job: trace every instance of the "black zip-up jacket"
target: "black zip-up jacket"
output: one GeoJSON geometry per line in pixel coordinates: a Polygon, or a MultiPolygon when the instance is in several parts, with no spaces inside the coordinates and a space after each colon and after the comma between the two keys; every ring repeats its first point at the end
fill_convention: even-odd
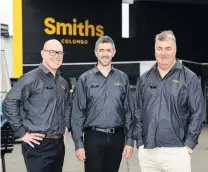
{"type": "Polygon", "coordinates": [[[135,121],[135,127],[133,133],[134,138],[137,140],[137,147],[144,145],[145,148],[165,147],[181,147],[185,145],[193,149],[198,143],[198,138],[202,130],[203,122],[205,119],[205,115],[204,100],[201,85],[199,79],[196,74],[184,66],[177,60],[174,66],[163,79],[161,77],[157,68],[157,63],[148,71],[142,75],[137,87],[135,121]]]}

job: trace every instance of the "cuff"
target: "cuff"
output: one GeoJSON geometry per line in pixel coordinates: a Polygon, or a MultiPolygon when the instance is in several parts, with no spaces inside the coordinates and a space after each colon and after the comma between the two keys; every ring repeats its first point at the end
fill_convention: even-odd
{"type": "Polygon", "coordinates": [[[137,139],[136,143],[137,147],[137,149],[141,146],[143,145],[143,140],[141,139],[137,139]]]}
{"type": "Polygon", "coordinates": [[[134,140],[131,138],[126,138],[126,140],[125,145],[126,145],[134,147],[134,140]]]}
{"type": "Polygon", "coordinates": [[[197,143],[194,142],[194,141],[186,139],[185,143],[183,144],[186,146],[187,146],[193,150],[197,144],[197,143]]]}
{"type": "Polygon", "coordinates": [[[75,150],[82,148],[84,148],[83,141],[83,139],[81,137],[79,140],[78,138],[75,142],[75,150]]]}

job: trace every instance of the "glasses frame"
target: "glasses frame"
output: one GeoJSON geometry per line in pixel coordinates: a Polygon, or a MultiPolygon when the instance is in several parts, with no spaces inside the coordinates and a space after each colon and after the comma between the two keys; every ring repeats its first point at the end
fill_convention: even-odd
{"type": "Polygon", "coordinates": [[[54,57],[58,54],[59,57],[63,57],[65,53],[66,52],[61,51],[49,50],[44,50],[42,51],[48,52],[50,56],[54,57]],[[56,54],[53,54],[54,53],[56,54]]]}

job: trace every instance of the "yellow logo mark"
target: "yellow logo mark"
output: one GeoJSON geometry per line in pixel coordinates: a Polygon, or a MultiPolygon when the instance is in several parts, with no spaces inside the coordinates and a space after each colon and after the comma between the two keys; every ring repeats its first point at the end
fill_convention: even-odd
{"type": "Polygon", "coordinates": [[[115,82],[114,85],[117,86],[121,86],[121,83],[119,82],[115,82]]]}
{"type": "Polygon", "coordinates": [[[77,23],[77,19],[75,18],[73,18],[72,23],[65,23],[56,21],[55,19],[51,17],[47,17],[44,21],[44,24],[46,28],[44,30],[46,34],[50,35],[54,35],[54,34],[58,35],[79,36],[83,37],[86,36],[90,36],[94,37],[95,36],[100,37],[104,35],[104,27],[101,25],[97,25],[89,24],[89,20],[84,20],[86,21],[77,23]]]}
{"type": "Polygon", "coordinates": [[[179,83],[179,80],[172,80],[173,82],[178,83],[179,83]]]}
{"type": "Polygon", "coordinates": [[[64,85],[60,86],[65,90],[65,86],[64,85]]]}

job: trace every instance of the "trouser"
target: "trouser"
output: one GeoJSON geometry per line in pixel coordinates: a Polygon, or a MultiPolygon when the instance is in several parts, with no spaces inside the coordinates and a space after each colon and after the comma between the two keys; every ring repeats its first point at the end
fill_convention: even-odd
{"type": "Polygon", "coordinates": [[[34,145],[35,147],[33,148],[28,144],[24,142],[22,142],[22,152],[27,170],[27,172],[62,172],[63,162],[64,162],[65,150],[65,146],[63,140],[63,138],[58,138],[60,139],[43,139],[43,141],[40,141],[40,145],[34,145]]]}
{"type": "Polygon", "coordinates": [[[86,155],[85,166],[85,172],[118,172],[120,165],[121,160],[125,142],[125,135],[123,130],[120,131],[116,133],[105,133],[98,131],[86,131],[84,137],[84,146],[86,155]]]}
{"type": "Polygon", "coordinates": [[[138,155],[141,172],[191,172],[191,158],[186,148],[184,147],[172,147],[170,148],[166,147],[162,147],[151,149],[144,149],[144,145],[139,148],[138,155]]]}

